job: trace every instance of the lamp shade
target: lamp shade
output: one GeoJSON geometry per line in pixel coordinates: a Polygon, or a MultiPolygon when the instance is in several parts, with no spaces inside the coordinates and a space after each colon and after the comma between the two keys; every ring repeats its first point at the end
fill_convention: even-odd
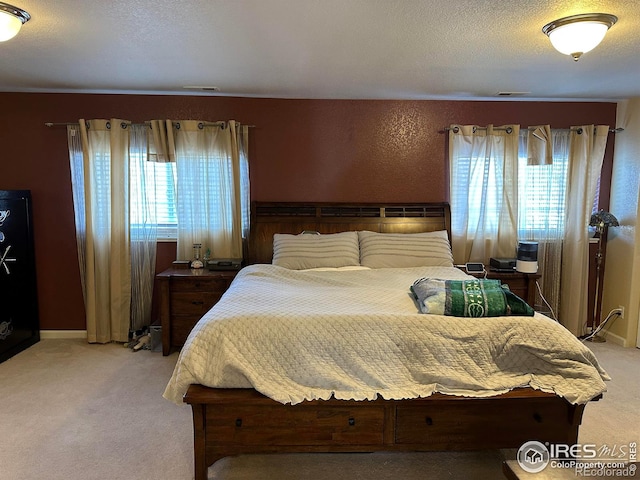
{"type": "Polygon", "coordinates": [[[0,43],[9,40],[17,35],[23,24],[31,18],[29,14],[25,11],[11,5],[0,2],[0,43]]]}
{"type": "Polygon", "coordinates": [[[597,228],[598,229],[604,229],[604,227],[619,226],[619,222],[615,216],[609,212],[601,210],[592,214],[590,218],[589,225],[597,228]]]}
{"type": "Polygon", "coordinates": [[[604,38],[609,28],[617,21],[617,17],[607,14],[581,14],[557,20],[548,24],[543,27],[543,31],[549,38],[555,49],[562,53],[573,57],[577,61],[581,55],[594,49],[604,38]]]}

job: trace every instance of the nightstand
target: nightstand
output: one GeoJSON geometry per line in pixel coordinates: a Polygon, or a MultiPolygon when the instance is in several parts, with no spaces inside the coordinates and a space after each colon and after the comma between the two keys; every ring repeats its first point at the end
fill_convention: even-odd
{"type": "Polygon", "coordinates": [[[162,331],[162,349],[163,355],[168,355],[174,347],[179,348],[183,346],[187,337],[197,322],[221,297],[236,276],[237,271],[211,271],[206,269],[170,268],[156,276],[159,298],[159,308],[162,331]]]}
{"type": "MultiPolygon", "coordinates": [[[[485,273],[469,273],[477,278],[498,279],[504,284],[508,285],[510,290],[516,295],[526,301],[531,307],[535,309],[536,291],[536,280],[541,277],[541,273],[523,273],[515,271],[511,272],[500,272],[492,271],[485,266],[487,270],[485,278],[485,273]]],[[[462,268],[463,272],[466,269],[462,268]]]]}

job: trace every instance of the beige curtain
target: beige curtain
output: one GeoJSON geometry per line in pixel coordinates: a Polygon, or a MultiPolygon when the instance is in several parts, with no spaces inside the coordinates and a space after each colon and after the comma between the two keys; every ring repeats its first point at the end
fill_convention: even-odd
{"type": "Polygon", "coordinates": [[[87,330],[88,342],[104,343],[112,341],[127,342],[130,322],[131,278],[128,207],[129,164],[128,159],[129,142],[128,123],[118,119],[85,121],[81,118],[79,125],[83,154],[84,186],[85,246],[84,278],[87,330]]]}
{"type": "Polygon", "coordinates": [[[153,171],[148,168],[153,165],[148,162],[148,139],[149,129],[146,125],[136,124],[130,126],[129,170],[131,175],[129,196],[130,224],[131,287],[131,321],[130,330],[134,332],[141,330],[152,323],[151,315],[156,264],[157,242],[157,219],[156,204],[153,200],[155,187],[153,171]]]}
{"type": "Polygon", "coordinates": [[[490,257],[511,258],[515,257],[517,242],[518,188],[518,160],[519,126],[514,124],[494,128],[491,124],[485,128],[469,125],[452,125],[449,130],[449,154],[451,190],[452,240],[453,255],[455,263],[476,262],[489,263],[490,257]]]}
{"type": "Polygon", "coordinates": [[[540,125],[542,126],[530,127],[528,130],[527,153],[527,165],[549,165],[553,163],[553,143],[550,125],[540,125]]]}
{"type": "Polygon", "coordinates": [[[173,133],[173,122],[170,120],[151,120],[148,138],[148,160],[152,162],[158,162],[162,163],[171,162],[175,162],[175,141],[173,133]]]}
{"type": "Polygon", "coordinates": [[[237,125],[235,121],[211,123],[190,120],[173,122],[172,130],[174,139],[177,175],[177,207],[178,227],[177,258],[183,260],[193,259],[193,244],[201,244],[203,256],[207,251],[212,258],[242,258],[242,198],[240,158],[241,147],[238,143],[237,125]]]}
{"type": "Polygon", "coordinates": [[[250,190],[249,167],[249,148],[248,144],[249,134],[249,127],[246,125],[238,125],[236,129],[238,140],[239,151],[240,173],[241,210],[242,214],[242,239],[248,238],[250,221],[250,190]]]}
{"type": "Polygon", "coordinates": [[[84,162],[83,147],[81,139],[80,126],[73,124],[67,125],[67,134],[70,164],[70,169],[74,211],[74,216],[76,235],[77,253],[80,273],[80,277],[84,303],[86,304],[86,288],[85,283],[86,261],[86,217],[84,205],[85,201],[84,182],[84,162]]]}
{"type": "Polygon", "coordinates": [[[581,335],[587,320],[588,278],[588,250],[589,246],[588,225],[596,192],[597,184],[601,171],[609,129],[609,126],[598,126],[588,125],[580,127],[573,127],[570,136],[566,221],[561,286],[560,321],[574,334],[581,335]]]}

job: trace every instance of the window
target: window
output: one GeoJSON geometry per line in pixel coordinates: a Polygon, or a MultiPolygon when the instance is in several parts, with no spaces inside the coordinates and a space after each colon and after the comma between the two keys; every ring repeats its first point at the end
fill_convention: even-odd
{"type": "Polygon", "coordinates": [[[507,206],[512,202],[515,204],[516,186],[513,181],[503,182],[507,178],[514,178],[516,166],[515,164],[518,146],[517,137],[511,136],[506,129],[500,129],[500,133],[490,135],[466,133],[452,137],[451,150],[451,196],[452,230],[454,237],[459,236],[465,237],[466,241],[472,239],[495,239],[500,225],[505,225],[504,213],[515,218],[517,213],[507,206]],[[514,158],[505,162],[505,156],[514,158]],[[512,194],[505,195],[507,188],[512,194]]]}
{"type": "MultiPolygon", "coordinates": [[[[130,219],[131,229],[142,223],[144,217],[143,208],[148,208],[153,214],[150,218],[156,218],[157,228],[157,237],[159,241],[172,241],[177,239],[178,231],[177,197],[176,193],[177,185],[177,172],[176,163],[143,161],[133,158],[133,151],[130,166],[130,183],[131,187],[130,198],[130,219]],[[147,181],[148,207],[142,197],[141,190],[135,187],[147,181]]],[[[245,235],[249,224],[249,206],[247,201],[249,188],[248,163],[244,151],[241,163],[241,188],[243,192],[242,213],[242,221],[243,231],[245,235]]],[[[218,169],[222,174],[209,174],[206,178],[215,179],[209,184],[221,191],[225,190],[217,179],[226,172],[226,185],[231,185],[233,182],[223,164],[220,164],[218,169]]],[[[197,174],[206,175],[206,171],[197,169],[197,174]]],[[[232,218],[225,218],[227,225],[232,222],[232,218]]]]}
{"type": "Polygon", "coordinates": [[[556,238],[561,238],[564,232],[566,187],[568,170],[568,145],[569,131],[553,131],[553,165],[527,165],[527,131],[520,132],[518,176],[518,237],[524,239],[535,239],[544,240],[550,235],[556,238]]]}
{"type": "Polygon", "coordinates": [[[478,225],[485,222],[481,219],[481,215],[485,215],[489,230],[497,231],[498,225],[500,202],[499,197],[490,193],[502,191],[502,178],[494,159],[487,160],[482,156],[474,156],[470,157],[459,157],[456,170],[456,183],[459,187],[451,190],[452,204],[456,205],[467,206],[468,220],[460,215],[453,218],[455,232],[466,225],[478,225]],[[459,226],[455,225],[457,219],[461,222],[459,226]]]}
{"type": "MultiPolygon", "coordinates": [[[[553,130],[553,165],[527,165],[527,129],[520,132],[518,153],[518,237],[522,239],[533,239],[562,238],[565,225],[565,207],[569,152],[569,130],[553,130]]],[[[452,203],[468,206],[468,225],[477,225],[483,211],[487,219],[485,223],[496,232],[500,206],[497,195],[487,194],[487,192],[500,192],[502,188],[502,173],[495,158],[486,159],[483,151],[481,155],[457,158],[457,188],[451,188],[452,203]]],[[[599,188],[599,180],[593,210],[597,211],[599,188]]]]}
{"type": "Polygon", "coordinates": [[[135,192],[135,186],[140,185],[144,178],[147,183],[147,190],[149,197],[149,208],[155,215],[157,226],[157,235],[159,240],[175,240],[177,235],[176,180],[176,164],[146,161],[140,162],[132,158],[130,172],[130,185],[132,186],[130,210],[130,221],[132,228],[139,224],[144,217],[141,213],[146,204],[135,192]]]}

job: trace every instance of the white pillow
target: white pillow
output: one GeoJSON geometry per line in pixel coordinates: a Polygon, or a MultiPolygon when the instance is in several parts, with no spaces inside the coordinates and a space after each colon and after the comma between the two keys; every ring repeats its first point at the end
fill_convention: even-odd
{"type": "Polygon", "coordinates": [[[453,259],[447,232],[443,230],[431,232],[402,234],[380,233],[365,231],[358,232],[360,248],[360,261],[361,265],[372,268],[400,268],[426,266],[442,266],[453,267],[453,259]]]}
{"type": "Polygon", "coordinates": [[[285,268],[298,270],[328,267],[339,267],[359,265],[359,245],[357,232],[340,232],[342,233],[320,235],[306,234],[293,235],[289,234],[275,234],[274,238],[272,263],[285,268]]]}

